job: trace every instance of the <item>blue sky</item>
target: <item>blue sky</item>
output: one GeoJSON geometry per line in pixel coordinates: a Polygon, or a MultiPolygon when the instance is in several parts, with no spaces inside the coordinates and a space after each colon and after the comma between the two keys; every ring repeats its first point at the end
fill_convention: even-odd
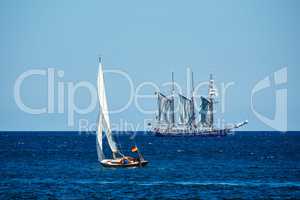
{"type": "MultiPolygon", "coordinates": [[[[64,77],[55,77],[55,99],[57,99],[57,83],[88,81],[96,86],[97,58],[101,53],[106,69],[116,69],[124,71],[133,79],[134,89],[140,84],[146,81],[155,82],[163,91],[168,92],[167,87],[160,86],[170,79],[171,71],[175,72],[175,80],[181,85],[185,86],[186,67],[190,66],[194,73],[196,83],[207,80],[209,73],[213,73],[218,83],[235,82],[226,95],[226,112],[218,115],[228,122],[236,122],[248,119],[249,123],[243,130],[274,130],[256,117],[250,107],[251,91],[258,81],[286,66],[288,67],[288,83],[278,87],[273,85],[255,96],[255,110],[270,118],[275,114],[275,91],[279,88],[288,88],[288,130],[299,130],[298,115],[300,111],[298,78],[300,62],[299,55],[300,50],[299,1],[258,1],[146,1],[32,1],[2,0],[0,4],[0,72],[1,96],[0,130],[78,130],[78,119],[87,119],[91,123],[97,120],[97,108],[88,114],[75,114],[75,126],[67,127],[67,109],[62,113],[57,112],[58,102],[54,104],[54,113],[34,115],[23,112],[16,103],[14,97],[14,87],[16,79],[24,72],[33,69],[47,70],[48,67],[64,71],[64,77]]],[[[23,82],[21,93],[24,103],[37,107],[47,106],[47,82],[44,76],[35,76],[23,82]]],[[[109,73],[106,78],[109,107],[113,109],[124,105],[129,96],[129,88],[125,79],[109,73]]],[[[125,111],[111,115],[111,121],[118,124],[121,119],[137,125],[143,123],[143,119],[154,117],[140,112],[132,103],[125,111]]],[[[90,100],[89,93],[83,89],[77,92],[75,96],[76,106],[86,107],[90,100]]],[[[146,108],[154,108],[157,102],[148,99],[140,103],[146,108]]],[[[145,94],[153,94],[154,88],[145,87],[139,92],[145,94]]],[[[205,91],[200,95],[205,95],[205,91]]]]}

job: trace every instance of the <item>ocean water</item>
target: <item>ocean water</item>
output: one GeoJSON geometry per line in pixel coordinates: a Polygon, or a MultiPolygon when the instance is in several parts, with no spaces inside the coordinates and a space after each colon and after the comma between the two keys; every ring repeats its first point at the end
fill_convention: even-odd
{"type": "Polygon", "coordinates": [[[125,199],[137,199],[141,198],[152,199],[227,199],[236,198],[251,199],[278,198],[291,199],[300,198],[300,132],[290,132],[286,134],[282,134],[275,132],[238,132],[233,136],[218,138],[186,137],[156,137],[147,135],[140,131],[133,139],[131,134],[116,134],[116,140],[120,143],[120,147],[125,154],[130,154],[130,148],[135,142],[144,156],[150,163],[144,168],[115,169],[103,168],[97,160],[95,144],[95,135],[86,133],[82,134],[75,132],[1,132],[0,137],[0,199],[125,199]]]}

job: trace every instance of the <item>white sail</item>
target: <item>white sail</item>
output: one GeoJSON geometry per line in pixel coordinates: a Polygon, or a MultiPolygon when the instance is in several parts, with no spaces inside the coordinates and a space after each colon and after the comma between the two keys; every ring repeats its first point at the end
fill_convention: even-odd
{"type": "Polygon", "coordinates": [[[107,140],[112,152],[117,154],[118,150],[117,146],[112,137],[112,133],[110,125],[110,124],[107,101],[105,90],[104,79],[103,72],[103,68],[101,63],[99,63],[99,68],[97,84],[98,88],[98,95],[100,106],[100,113],[98,126],[97,135],[97,141],[100,153],[98,153],[98,157],[102,155],[103,155],[102,148],[102,132],[105,128],[107,140]]]}
{"type": "Polygon", "coordinates": [[[188,99],[188,98],[180,94],[179,95],[179,103],[180,101],[179,108],[180,110],[179,119],[182,124],[187,124],[189,125],[193,123],[194,117],[194,104],[192,100],[193,99],[188,99]]]}
{"type": "Polygon", "coordinates": [[[163,93],[158,92],[158,120],[159,122],[163,122],[168,124],[170,123],[174,123],[174,115],[173,108],[174,104],[174,100],[172,97],[171,99],[162,94],[163,93]]]}
{"type": "Polygon", "coordinates": [[[207,98],[201,96],[201,103],[202,101],[200,113],[201,115],[201,121],[202,125],[207,125],[209,123],[208,118],[209,117],[208,114],[208,110],[210,102],[207,98]]]}
{"type": "Polygon", "coordinates": [[[98,124],[97,128],[96,141],[97,152],[98,158],[99,161],[103,160],[105,158],[104,155],[102,145],[103,147],[102,142],[102,130],[103,132],[102,125],[102,117],[100,113],[99,115],[98,124]]]}

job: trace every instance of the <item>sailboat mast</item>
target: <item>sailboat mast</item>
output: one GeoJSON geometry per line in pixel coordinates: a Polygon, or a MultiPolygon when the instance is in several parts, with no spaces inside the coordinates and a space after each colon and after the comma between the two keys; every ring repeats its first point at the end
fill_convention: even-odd
{"type": "MultiPolygon", "coordinates": [[[[103,133],[101,132],[103,131],[102,126],[102,121],[101,108],[100,97],[101,93],[99,89],[99,73],[97,76],[98,98],[99,102],[100,103],[98,116],[97,123],[96,140],[96,146],[98,158],[98,161],[100,161],[104,159],[103,147],[102,136],[103,133]]],[[[101,63],[101,57],[99,57],[99,67],[101,63]]]]}

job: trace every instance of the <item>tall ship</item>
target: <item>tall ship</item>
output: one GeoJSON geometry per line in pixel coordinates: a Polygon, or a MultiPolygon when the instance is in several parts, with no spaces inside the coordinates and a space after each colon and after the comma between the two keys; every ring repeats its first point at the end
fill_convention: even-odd
{"type": "Polygon", "coordinates": [[[192,75],[192,89],[190,98],[181,94],[175,94],[174,81],[174,75],[172,72],[172,90],[170,95],[166,95],[160,92],[161,91],[156,92],[157,98],[157,103],[158,107],[154,122],[149,123],[150,128],[150,132],[155,134],[157,136],[225,136],[229,134],[233,134],[232,130],[241,127],[248,123],[247,120],[240,123],[228,125],[223,128],[219,128],[214,126],[214,105],[216,102],[215,98],[217,95],[217,91],[214,82],[212,74],[211,73],[208,85],[208,95],[205,97],[201,95],[201,101],[200,110],[199,114],[200,120],[198,120],[198,116],[196,112],[195,106],[193,72],[192,75]],[[178,102],[178,104],[175,111],[175,102],[178,102]]]}

